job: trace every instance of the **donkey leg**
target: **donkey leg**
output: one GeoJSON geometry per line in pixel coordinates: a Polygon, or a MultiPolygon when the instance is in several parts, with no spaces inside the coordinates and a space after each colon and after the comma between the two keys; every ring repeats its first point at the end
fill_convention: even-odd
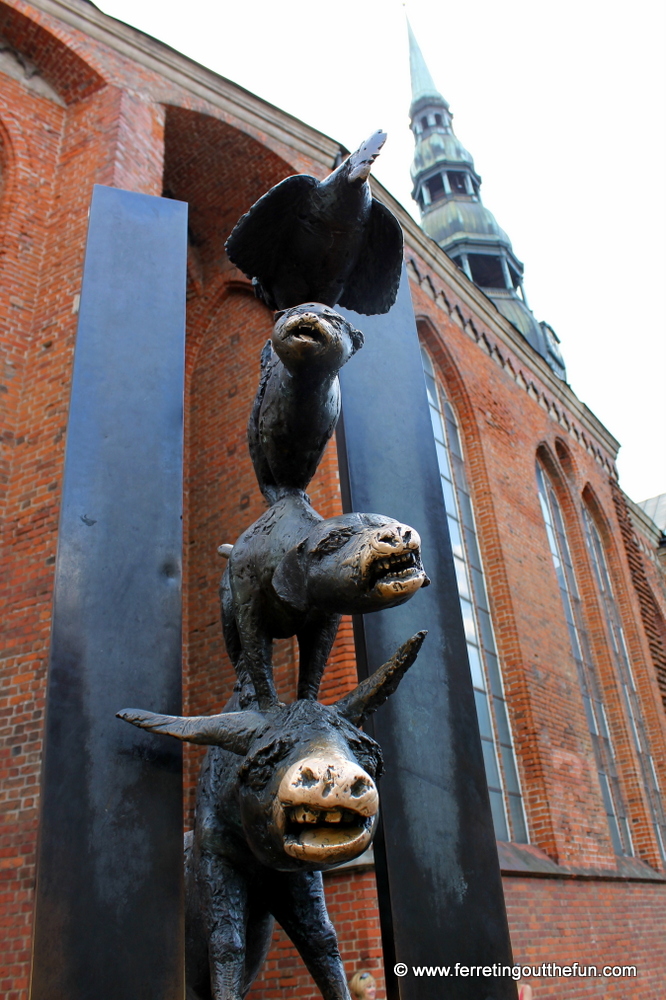
{"type": "Polygon", "coordinates": [[[246,931],[248,908],[248,891],[246,881],[228,861],[208,851],[202,851],[199,861],[197,882],[205,935],[207,939],[212,1000],[242,1000],[246,950],[246,931]]]}
{"type": "Polygon", "coordinates": [[[324,1000],[351,1000],[344,969],[338,947],[336,933],[327,913],[321,872],[282,873],[274,872],[270,880],[267,897],[271,911],[295,945],[321,993],[324,1000]]]}
{"type": "Polygon", "coordinates": [[[247,925],[247,932],[245,966],[243,989],[244,996],[250,989],[264,962],[270,948],[274,925],[274,919],[272,915],[266,908],[263,898],[260,904],[251,900],[247,925]]]}

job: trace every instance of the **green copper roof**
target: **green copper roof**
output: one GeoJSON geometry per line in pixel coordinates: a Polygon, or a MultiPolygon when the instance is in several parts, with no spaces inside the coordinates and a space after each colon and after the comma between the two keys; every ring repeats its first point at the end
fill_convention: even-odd
{"type": "Polygon", "coordinates": [[[410,66],[412,93],[412,105],[425,98],[431,97],[449,107],[435,85],[413,32],[409,21],[407,21],[409,42],[410,66]]]}
{"type": "Polygon", "coordinates": [[[454,242],[467,239],[473,243],[494,244],[511,249],[510,239],[497,223],[493,215],[480,201],[459,201],[451,199],[437,203],[428,209],[423,218],[423,227],[427,234],[448,251],[454,242]]]}
{"type": "Polygon", "coordinates": [[[467,164],[473,171],[474,167],[473,158],[453,132],[446,133],[435,131],[423,138],[419,139],[415,149],[413,164],[411,170],[414,177],[424,171],[439,164],[453,167],[457,164],[467,164]]]}

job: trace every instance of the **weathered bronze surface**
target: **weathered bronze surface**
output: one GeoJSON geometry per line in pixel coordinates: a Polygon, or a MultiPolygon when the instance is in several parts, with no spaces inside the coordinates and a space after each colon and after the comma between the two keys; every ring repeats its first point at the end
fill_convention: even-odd
{"type": "Polygon", "coordinates": [[[415,530],[379,514],[348,514],[325,520],[315,511],[301,491],[288,491],[240,537],[233,547],[220,590],[223,627],[227,650],[239,676],[241,706],[248,704],[256,694],[260,708],[267,710],[278,704],[272,669],[272,639],[297,635],[300,653],[298,698],[316,698],[322,674],[336,634],[341,614],[364,613],[402,604],[428,581],[421,563],[419,537],[415,530]]]}
{"type": "Polygon", "coordinates": [[[270,508],[236,540],[218,550],[230,560],[220,587],[223,636],[238,679],[233,697],[219,716],[186,719],[127,709],[119,717],[150,731],[209,746],[199,783],[193,836],[187,850],[187,1000],[243,1000],[268,950],[274,917],[291,937],[326,1000],[351,1000],[334,932],[326,912],[320,871],[357,857],[370,845],[378,819],[378,794],[374,779],[382,766],[379,745],[357,727],[394,691],[417,654],[426,632],[417,633],[371,676],[333,707],[317,703],[320,682],[342,614],[365,613],[402,605],[429,581],[422,567],[419,535],[413,528],[378,513],[351,513],[324,520],[304,494],[335,428],[340,410],[339,370],[363,344],[363,335],[330,307],[341,298],[368,312],[388,309],[396,294],[403,242],[397,221],[371,198],[366,178],[385,137],[379,132],[321,185],[312,178],[293,177],[271,191],[240,221],[229,241],[229,255],[253,276],[265,301],[279,305],[272,339],[262,351],[260,383],[248,425],[248,445],[259,484],[270,508]],[[279,703],[272,670],[272,640],[296,635],[300,654],[298,700],[288,707],[279,703]],[[316,292],[321,301],[301,302],[316,292]]]}
{"type": "Polygon", "coordinates": [[[400,278],[403,242],[400,225],[388,209],[372,197],[368,181],[371,168],[387,137],[379,129],[322,182],[309,175],[297,175],[287,178],[268,192],[240,219],[226,243],[227,256],[253,281],[258,296],[272,309],[283,309],[314,300],[334,307],[337,303],[363,314],[387,313],[395,299],[400,278]]]}
{"type": "Polygon", "coordinates": [[[422,631],[406,642],[390,660],[335,705],[325,706],[314,700],[299,700],[288,706],[275,704],[267,713],[254,708],[238,712],[235,694],[221,716],[181,718],[128,709],[118,715],[143,729],[210,746],[199,777],[195,830],[186,847],[186,969],[189,1000],[242,1000],[258,972],[270,944],[274,917],[279,921],[296,946],[325,1000],[351,1000],[334,930],[327,914],[320,871],[357,857],[370,844],[379,812],[375,779],[382,770],[380,746],[357,727],[391,695],[415,659],[426,633],[422,631]]]}
{"type": "Polygon", "coordinates": [[[304,490],[314,475],[326,445],[334,430],[340,413],[340,391],[338,373],[342,367],[363,344],[363,334],[330,308],[316,302],[302,304],[277,314],[272,340],[267,342],[262,353],[260,382],[248,426],[248,444],[256,475],[262,492],[271,504],[281,489],[290,488],[304,490]]]}
{"type": "Polygon", "coordinates": [[[298,698],[316,698],[321,678],[342,614],[363,613],[400,605],[429,582],[422,567],[418,532],[406,525],[378,514],[348,514],[323,521],[304,493],[337,422],[340,408],[338,370],[363,343],[362,335],[333,310],[318,303],[308,303],[277,314],[273,337],[263,350],[260,383],[248,425],[248,442],[259,484],[271,507],[231,545],[226,544],[219,551],[230,559],[220,587],[222,619],[226,647],[239,679],[241,708],[256,698],[264,711],[278,703],[272,672],[272,639],[297,635],[300,655],[298,698]]]}

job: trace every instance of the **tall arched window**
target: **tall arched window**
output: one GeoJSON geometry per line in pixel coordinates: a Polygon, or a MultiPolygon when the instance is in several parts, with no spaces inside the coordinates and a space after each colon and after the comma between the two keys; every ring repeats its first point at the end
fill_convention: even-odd
{"type": "Polygon", "coordinates": [[[644,723],[619,611],[613,590],[600,532],[588,508],[584,505],[583,514],[587,543],[600,596],[616,670],[621,682],[625,705],[630,724],[635,747],[639,758],[644,786],[650,805],[652,822],[662,858],[666,861],[666,825],[658,781],[644,723]]]}
{"type": "Polygon", "coordinates": [[[577,668],[589,730],[594,750],[597,771],[614,850],[617,855],[633,855],[633,848],[615,765],[615,756],[607,721],[598,675],[592,658],[561,508],[551,480],[541,463],[537,462],[536,471],[539,496],[548,539],[568,628],[573,657],[577,668]]]}
{"type": "Polygon", "coordinates": [[[455,413],[435,375],[430,357],[422,347],[423,363],[444,499],[447,514],[478,719],[495,830],[498,839],[524,843],[528,841],[525,817],[494,634],[487,596],[483,567],[477,542],[475,523],[465,469],[464,455],[455,413]]]}

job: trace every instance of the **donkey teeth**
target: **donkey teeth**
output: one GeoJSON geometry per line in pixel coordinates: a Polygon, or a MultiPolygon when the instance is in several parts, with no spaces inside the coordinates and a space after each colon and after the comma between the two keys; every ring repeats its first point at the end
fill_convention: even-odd
{"type": "Polygon", "coordinates": [[[310,810],[306,807],[297,807],[293,812],[293,819],[299,823],[309,823],[316,824],[319,818],[319,813],[310,810]]]}

